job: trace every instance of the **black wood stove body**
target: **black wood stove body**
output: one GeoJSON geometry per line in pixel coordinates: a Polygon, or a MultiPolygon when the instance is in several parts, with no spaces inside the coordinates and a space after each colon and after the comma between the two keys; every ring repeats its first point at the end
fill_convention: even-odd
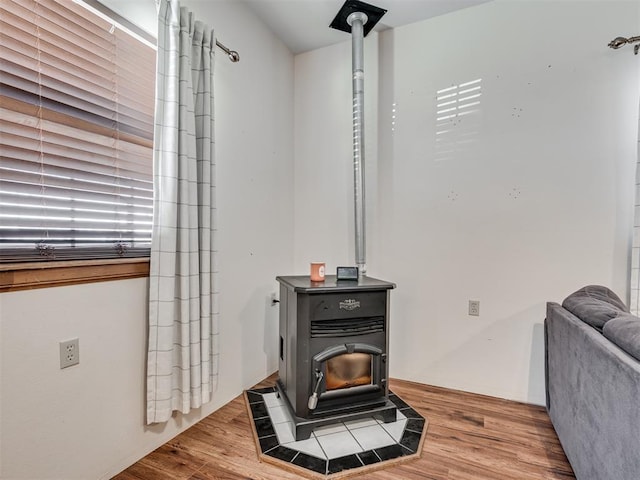
{"type": "Polygon", "coordinates": [[[388,334],[390,289],[395,288],[395,284],[367,277],[361,277],[356,281],[337,281],[335,276],[327,276],[324,282],[311,282],[308,276],[280,276],[280,308],[279,327],[280,339],[278,391],[294,419],[296,440],[308,438],[314,428],[322,425],[372,416],[379,417],[385,422],[396,421],[396,407],[388,398],[388,334]]]}

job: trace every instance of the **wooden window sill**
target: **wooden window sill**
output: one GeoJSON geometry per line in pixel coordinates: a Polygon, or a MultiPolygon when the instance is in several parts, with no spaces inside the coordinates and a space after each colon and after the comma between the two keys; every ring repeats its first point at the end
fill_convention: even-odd
{"type": "Polygon", "coordinates": [[[42,262],[7,264],[0,264],[0,292],[4,292],[88,283],[145,277],[149,276],[149,258],[129,258],[125,259],[64,261],[55,262],[42,262]]]}

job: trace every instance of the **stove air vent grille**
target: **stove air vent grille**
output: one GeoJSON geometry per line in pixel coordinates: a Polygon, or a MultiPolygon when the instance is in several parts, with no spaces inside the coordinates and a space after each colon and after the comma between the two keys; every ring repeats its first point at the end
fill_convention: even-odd
{"type": "Polygon", "coordinates": [[[344,319],[319,320],[311,321],[311,338],[328,337],[341,337],[359,335],[364,335],[381,332],[385,332],[385,318],[382,316],[375,316],[375,317],[344,319]]]}

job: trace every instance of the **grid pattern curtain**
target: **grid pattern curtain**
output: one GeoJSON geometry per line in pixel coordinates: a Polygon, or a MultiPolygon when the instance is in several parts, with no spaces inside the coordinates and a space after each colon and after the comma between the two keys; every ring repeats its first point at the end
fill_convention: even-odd
{"type": "Polygon", "coordinates": [[[152,167],[155,61],[155,50],[72,0],[0,0],[0,7],[0,181],[0,261],[7,262],[52,259],[104,258],[148,255],[151,235],[152,209],[152,167]]]}
{"type": "Polygon", "coordinates": [[[185,413],[209,401],[217,385],[218,371],[218,305],[216,253],[216,227],[213,98],[213,65],[215,41],[213,31],[173,0],[161,0],[159,7],[158,55],[155,143],[154,152],[154,215],[150,270],[149,332],[147,366],[147,423],[167,422],[175,410],[185,413]]]}
{"type": "MultiPolygon", "coordinates": [[[[631,252],[631,263],[630,267],[631,272],[630,279],[630,312],[635,315],[640,315],[640,139],[638,146],[638,157],[636,165],[635,192],[633,233],[631,252]]],[[[640,138],[640,124],[638,138],[640,138]]]]}

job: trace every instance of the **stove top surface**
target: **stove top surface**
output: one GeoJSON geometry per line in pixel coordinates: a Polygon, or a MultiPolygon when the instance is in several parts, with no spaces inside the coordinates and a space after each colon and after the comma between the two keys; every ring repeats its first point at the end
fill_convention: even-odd
{"type": "Polygon", "coordinates": [[[326,275],[324,282],[315,282],[311,281],[309,276],[280,276],[276,277],[277,281],[291,288],[296,292],[313,293],[321,293],[337,291],[355,291],[378,290],[390,290],[397,286],[393,283],[365,276],[360,276],[357,281],[345,280],[337,280],[336,275],[326,275]]]}

